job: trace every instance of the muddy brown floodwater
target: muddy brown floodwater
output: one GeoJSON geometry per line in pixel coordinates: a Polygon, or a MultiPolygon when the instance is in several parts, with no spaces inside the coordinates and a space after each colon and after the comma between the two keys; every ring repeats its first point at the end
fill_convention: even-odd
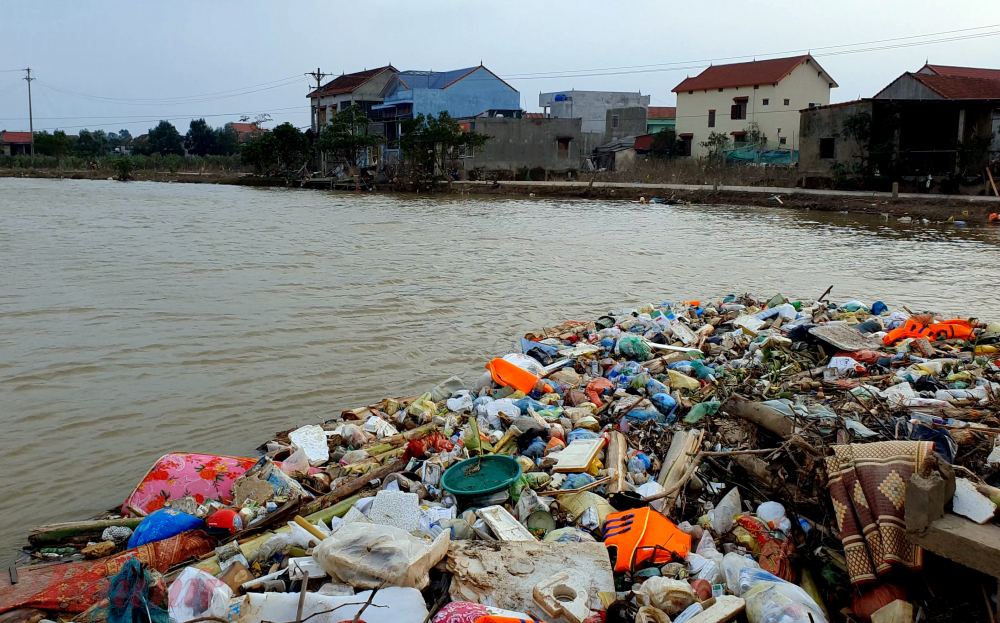
{"type": "Polygon", "coordinates": [[[764,208],[640,206],[629,202],[368,195],[201,185],[0,178],[0,565],[9,559],[34,524],[85,518],[119,504],[159,456],[174,451],[245,455],[276,431],[328,419],[341,411],[385,397],[419,393],[454,373],[471,381],[490,357],[510,351],[524,332],[571,319],[590,319],[612,308],[746,291],[814,298],[833,283],[835,300],[853,298],[1000,320],[996,294],[1000,228],[902,224],[873,217],[764,208]]]}

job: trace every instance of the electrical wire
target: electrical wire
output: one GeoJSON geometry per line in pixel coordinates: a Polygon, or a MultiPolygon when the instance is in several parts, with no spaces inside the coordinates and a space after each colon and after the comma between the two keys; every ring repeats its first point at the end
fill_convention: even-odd
{"type": "Polygon", "coordinates": [[[660,67],[667,67],[681,64],[686,65],[694,63],[702,64],[728,60],[733,60],[762,57],[778,57],[789,54],[810,53],[814,51],[836,49],[864,45],[868,45],[919,38],[932,37],[949,34],[994,28],[1000,28],[1000,23],[991,25],[901,37],[846,44],[791,50],[755,55],[745,55],[713,58],[707,59],[643,65],[637,65],[601,68],[527,73],[504,76],[505,79],[511,79],[532,76],[551,76],[556,74],[597,71],[608,71],[626,69],[640,69],[660,67]]]}
{"type": "Polygon", "coordinates": [[[303,77],[297,77],[293,80],[287,80],[282,83],[260,88],[238,91],[226,95],[210,96],[190,96],[186,99],[174,101],[155,100],[151,99],[146,101],[107,98],[80,93],[58,87],[36,79],[36,84],[41,87],[65,94],[105,103],[111,102],[122,105],[137,106],[162,105],[181,105],[210,102],[239,97],[255,93],[299,84],[303,77]]]}

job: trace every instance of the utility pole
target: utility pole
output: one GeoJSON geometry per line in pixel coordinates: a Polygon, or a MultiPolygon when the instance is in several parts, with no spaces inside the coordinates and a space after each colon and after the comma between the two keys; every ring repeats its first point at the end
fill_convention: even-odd
{"type": "MultiPolygon", "coordinates": [[[[317,102],[313,112],[313,117],[316,131],[317,151],[321,132],[322,126],[319,119],[319,114],[322,98],[321,94],[317,94],[317,102]]],[[[321,87],[321,80],[325,77],[332,75],[328,73],[323,73],[318,66],[315,72],[306,73],[305,75],[309,76],[316,80],[316,89],[317,93],[321,87]]],[[[325,175],[325,164],[322,154],[320,160],[321,172],[325,175]]]]}
{"type": "Polygon", "coordinates": [[[35,79],[31,77],[31,69],[26,67],[26,77],[24,78],[28,84],[29,114],[29,126],[31,138],[31,162],[34,163],[35,150],[33,126],[33,116],[31,94],[31,82],[35,79]]]}

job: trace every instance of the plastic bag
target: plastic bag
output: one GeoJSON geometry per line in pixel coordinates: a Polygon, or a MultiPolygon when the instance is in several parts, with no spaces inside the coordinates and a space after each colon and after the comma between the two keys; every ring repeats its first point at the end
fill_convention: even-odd
{"type": "Polygon", "coordinates": [[[786,534],[788,533],[791,527],[791,523],[786,515],[785,508],[779,503],[771,501],[767,501],[758,506],[756,515],[772,529],[780,530],[786,534]]]}
{"type": "Polygon", "coordinates": [[[746,568],[740,571],[740,586],[742,595],[746,602],[746,612],[749,623],[764,623],[772,621],[781,621],[787,623],[828,623],[821,609],[805,590],[760,569],[746,568]]]}
{"type": "Polygon", "coordinates": [[[372,589],[384,586],[399,586],[425,589],[429,582],[428,570],[443,559],[449,547],[450,531],[444,531],[433,541],[418,538],[401,529],[385,525],[352,523],[343,525],[330,537],[326,539],[314,550],[313,557],[331,576],[360,589],[372,589]]]}
{"type": "Polygon", "coordinates": [[[726,554],[723,558],[723,569],[726,581],[726,588],[736,596],[741,596],[740,579],[740,573],[744,568],[759,569],[759,564],[751,558],[734,552],[726,554]]]}
{"type": "Polygon", "coordinates": [[[735,525],[734,517],[741,513],[741,501],[738,488],[734,487],[720,502],[718,506],[713,510],[710,521],[710,525],[715,534],[722,535],[731,531],[735,525]]]}
{"type": "Polygon", "coordinates": [[[169,615],[174,623],[186,623],[197,618],[209,616],[227,619],[229,610],[229,603],[232,596],[232,589],[222,581],[203,571],[187,566],[171,585],[168,593],[169,615]]]}
{"type": "Polygon", "coordinates": [[[503,356],[503,360],[507,361],[524,370],[538,377],[544,375],[545,371],[542,365],[535,359],[524,354],[516,353],[513,353],[503,356]]]}
{"type": "Polygon", "coordinates": [[[359,425],[346,423],[337,427],[334,432],[340,435],[342,440],[343,444],[354,448],[358,448],[362,447],[368,443],[368,438],[359,425]]]}
{"type": "Polygon", "coordinates": [[[297,473],[302,474],[308,474],[310,466],[309,460],[307,455],[303,449],[298,449],[286,459],[281,462],[280,468],[282,472],[289,475],[293,475],[297,473]]]}
{"type": "MultiPolygon", "coordinates": [[[[664,492],[665,488],[653,479],[636,488],[635,492],[645,498],[664,492]]],[[[650,506],[660,513],[663,501],[663,498],[651,501],[650,506]]]]}
{"type": "Polygon", "coordinates": [[[625,335],[620,338],[615,347],[615,353],[637,361],[645,361],[650,358],[651,353],[651,349],[643,340],[641,336],[635,335],[625,335]]]}
{"type": "Polygon", "coordinates": [[[684,581],[669,579],[662,577],[652,577],[647,580],[634,592],[637,602],[642,606],[651,606],[658,609],[671,616],[680,613],[697,600],[697,596],[689,584],[684,581]]]}
{"type": "Polygon", "coordinates": [[[173,509],[163,508],[152,513],[142,520],[128,541],[128,548],[131,549],[149,543],[167,539],[187,531],[201,528],[205,524],[202,519],[173,509]]]}
{"type": "Polygon", "coordinates": [[[463,414],[471,412],[473,405],[473,400],[468,390],[462,390],[455,393],[455,395],[447,400],[447,408],[453,412],[463,414]]]}

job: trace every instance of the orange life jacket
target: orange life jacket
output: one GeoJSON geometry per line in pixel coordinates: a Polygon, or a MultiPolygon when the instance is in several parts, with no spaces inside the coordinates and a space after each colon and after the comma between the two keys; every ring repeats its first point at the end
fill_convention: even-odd
{"type": "Polygon", "coordinates": [[[883,340],[884,344],[889,346],[903,339],[924,337],[931,341],[956,338],[967,339],[973,335],[973,329],[969,325],[968,321],[959,319],[946,320],[936,324],[924,325],[911,318],[901,326],[887,333],[883,340]]]}
{"type": "Polygon", "coordinates": [[[620,572],[634,570],[634,565],[649,561],[655,564],[665,564],[671,562],[673,553],[682,558],[686,557],[691,547],[691,537],[682,531],[661,514],[650,507],[631,510],[609,514],[603,530],[603,540],[608,549],[615,549],[617,555],[615,567],[615,572],[620,572]]]}

